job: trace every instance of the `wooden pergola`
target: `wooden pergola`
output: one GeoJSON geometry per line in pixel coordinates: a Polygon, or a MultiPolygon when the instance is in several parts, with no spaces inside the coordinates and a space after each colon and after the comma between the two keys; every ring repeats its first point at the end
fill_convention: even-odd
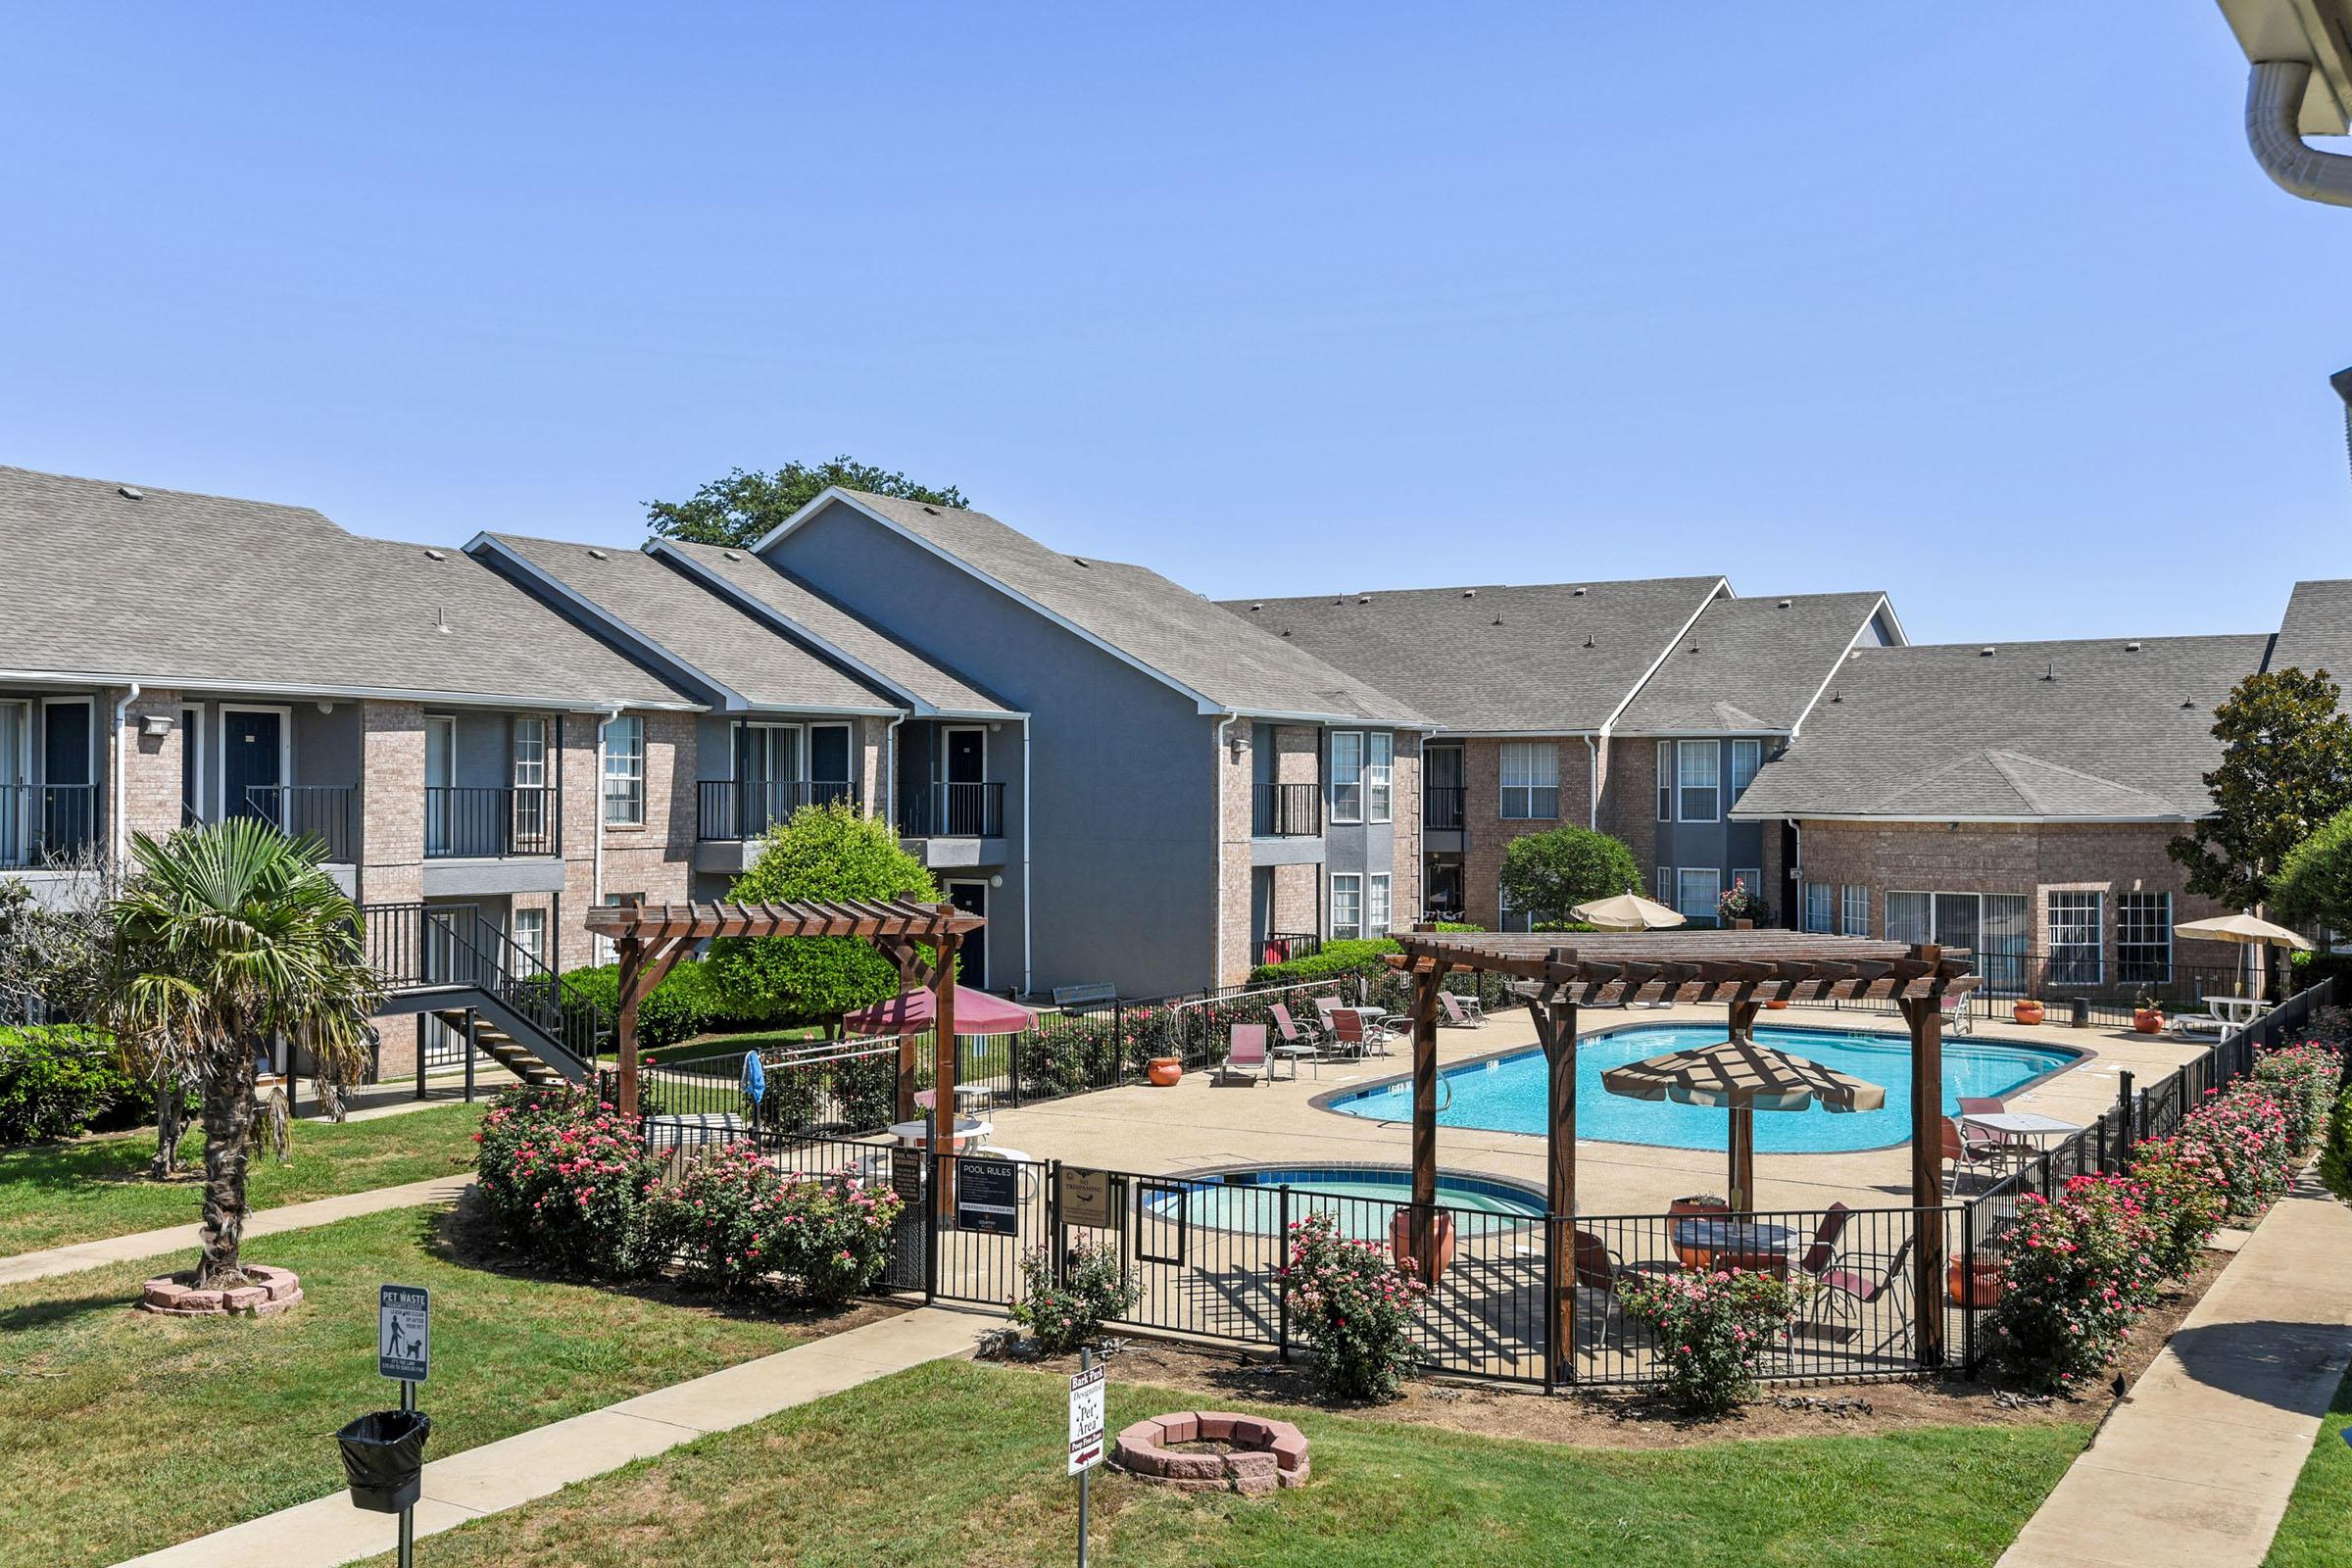
{"type": "MultiPolygon", "coordinates": [[[[693,947],[712,938],[849,938],[866,941],[897,965],[903,986],[927,988],[933,993],[935,1052],[931,1150],[953,1151],[956,1108],[955,961],[962,937],[985,926],[985,918],[944,903],[853,900],[771,904],[721,903],[651,906],[640,902],[590,908],[585,923],[590,932],[614,942],[618,956],[618,1016],[616,1022],[620,1113],[633,1120],[639,1112],[637,1019],[642,1001],[693,947]]],[[[915,1118],[916,1043],[910,1035],[898,1040],[898,1115],[904,1121],[915,1118]]],[[[952,1213],[947,1181],[935,1182],[934,1202],[943,1218],[952,1213]]]]}
{"type": "MultiPolygon", "coordinates": [[[[1579,1007],[1656,1002],[1727,1004],[1732,1034],[1745,1037],[1765,1003],[1777,1000],[1891,1000],[1904,1016],[1911,1039],[1911,1192],[1914,1210],[1941,1205],[1941,1028],[1945,1000],[1974,990],[1979,982],[1966,953],[1934,947],[1769,930],[1559,934],[1440,933],[1421,929],[1396,937],[1402,951],[1386,961],[1413,976],[1412,1030],[1411,1253],[1429,1271],[1436,1250],[1439,992],[1446,974],[1482,971],[1511,976],[1534,1020],[1548,1064],[1547,1210],[1552,1216],[1549,1320],[1557,1355],[1571,1357],[1576,1344],[1574,1248],[1576,1201],[1577,1034],[1579,1007]]],[[[1913,1266],[1921,1362],[1936,1364],[1942,1357],[1943,1312],[1933,1309],[1942,1288],[1944,1242],[1941,1225],[1918,1223],[1913,1266]]]]}

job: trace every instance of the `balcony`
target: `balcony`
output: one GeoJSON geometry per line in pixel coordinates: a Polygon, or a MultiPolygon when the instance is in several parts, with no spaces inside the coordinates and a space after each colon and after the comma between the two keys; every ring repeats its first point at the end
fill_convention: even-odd
{"type": "Polygon", "coordinates": [[[1465,824],[1466,790],[1457,786],[1425,786],[1423,793],[1423,807],[1422,823],[1425,828],[1442,831],[1461,831],[1465,824]]]}
{"type": "Polygon", "coordinates": [[[538,858],[558,856],[561,849],[561,810],[556,789],[541,787],[428,787],[425,792],[424,855],[427,859],[538,858]]]}
{"type": "Polygon", "coordinates": [[[711,780],[697,785],[697,837],[699,842],[727,842],[760,838],[773,825],[787,820],[799,810],[811,806],[822,808],[842,801],[860,805],[859,788],[854,781],[791,781],[758,782],[711,780]]]}
{"type": "Polygon", "coordinates": [[[340,863],[356,862],[359,840],[356,789],[342,786],[253,786],[248,788],[244,814],[258,816],[276,825],[291,838],[314,837],[325,843],[325,861],[340,863]]]}
{"type": "Polygon", "coordinates": [[[1001,782],[979,783],[937,783],[913,790],[904,830],[911,838],[1003,838],[1004,831],[1005,785],[1001,782]]]}
{"type": "Polygon", "coordinates": [[[92,848],[96,842],[96,785],[16,785],[0,786],[0,867],[19,868],[35,867],[72,858],[92,848]]]}
{"type": "Polygon", "coordinates": [[[1255,785],[1252,830],[1253,837],[1317,837],[1322,832],[1321,785],[1310,782],[1262,784],[1255,785]]]}

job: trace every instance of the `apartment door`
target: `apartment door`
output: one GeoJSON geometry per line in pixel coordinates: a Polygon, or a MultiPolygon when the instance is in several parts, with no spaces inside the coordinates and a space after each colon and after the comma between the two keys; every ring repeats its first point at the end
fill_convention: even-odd
{"type": "Polygon", "coordinates": [[[951,836],[981,836],[984,829],[985,730],[977,727],[956,727],[946,730],[943,739],[943,770],[945,802],[945,832],[951,836]]]}
{"type": "Polygon", "coordinates": [[[452,831],[456,803],[454,792],[455,737],[455,716],[425,715],[425,853],[429,858],[453,854],[452,831]]]}
{"type": "Polygon", "coordinates": [[[282,825],[281,788],[285,784],[284,714],[272,710],[224,709],[222,712],[222,817],[255,816],[282,825]]]}
{"type": "MultiPolygon", "coordinates": [[[[960,945],[961,964],[958,983],[974,989],[988,990],[987,932],[984,928],[964,935],[960,945]]],[[[958,910],[987,917],[988,886],[985,881],[950,881],[943,886],[949,900],[958,910]]]]}
{"type": "Polygon", "coordinates": [[[0,703],[0,865],[22,864],[29,853],[34,819],[30,779],[30,706],[21,703],[0,703]]]}
{"type": "Polygon", "coordinates": [[[184,708],[180,711],[182,817],[182,825],[192,825],[202,820],[202,781],[204,774],[204,710],[200,708],[184,708]]]}
{"type": "Polygon", "coordinates": [[[1267,951],[1272,928],[1274,902],[1274,867],[1258,866],[1251,869],[1250,931],[1253,961],[1276,961],[1267,951]]]}
{"type": "Polygon", "coordinates": [[[820,724],[810,726],[808,732],[808,762],[807,776],[812,784],[811,798],[816,804],[828,805],[835,801],[850,798],[854,775],[850,726],[845,724],[820,724]]]}
{"type": "Polygon", "coordinates": [[[763,834],[771,823],[789,816],[797,803],[792,786],[802,777],[800,758],[801,732],[797,727],[744,722],[737,730],[736,780],[738,837],[751,838],[763,834]]]}

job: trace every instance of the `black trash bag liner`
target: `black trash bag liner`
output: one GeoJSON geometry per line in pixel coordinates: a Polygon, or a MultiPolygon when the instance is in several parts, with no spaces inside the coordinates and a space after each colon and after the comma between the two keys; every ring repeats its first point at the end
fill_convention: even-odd
{"type": "Polygon", "coordinates": [[[423,1452],[430,1429],[430,1418],[421,1412],[395,1409],[370,1412],[342,1427],[337,1435],[353,1505],[366,1510],[395,1514],[415,1504],[419,1494],[423,1452]]]}

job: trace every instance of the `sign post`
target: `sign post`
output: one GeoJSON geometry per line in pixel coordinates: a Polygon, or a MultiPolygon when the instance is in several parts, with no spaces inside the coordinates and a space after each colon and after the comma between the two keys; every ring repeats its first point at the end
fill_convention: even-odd
{"type": "MultiPolygon", "coordinates": [[[[379,1287],[379,1375],[400,1381],[400,1409],[411,1413],[416,1409],[416,1385],[429,1379],[429,1290],[386,1284],[379,1287]]],[[[397,1550],[397,1568],[414,1568],[414,1504],[400,1510],[397,1550]]]]}
{"type": "Polygon", "coordinates": [[[1068,1447],[1069,1472],[1080,1478],[1077,1557],[1078,1568],[1086,1568],[1089,1560],[1089,1516],[1091,1472],[1104,1457],[1106,1370],[1094,1364],[1092,1349],[1081,1348],[1081,1370],[1069,1377],[1068,1447]]]}

